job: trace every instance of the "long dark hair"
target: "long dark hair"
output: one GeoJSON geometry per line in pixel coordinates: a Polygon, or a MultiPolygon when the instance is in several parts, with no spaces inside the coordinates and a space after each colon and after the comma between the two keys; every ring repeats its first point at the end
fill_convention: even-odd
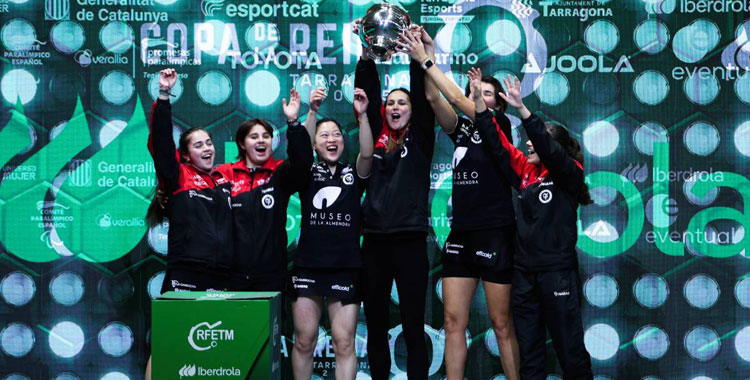
{"type": "Polygon", "coordinates": [[[245,121],[241,123],[237,130],[235,138],[236,143],[238,148],[238,152],[237,159],[244,159],[246,153],[244,147],[242,146],[243,142],[249,133],[252,128],[256,125],[261,125],[264,129],[267,132],[273,137],[273,127],[266,121],[260,118],[256,118],[245,121]]]}
{"type": "MultiPolygon", "coordinates": [[[[498,93],[501,92],[505,95],[505,92],[502,86],[498,80],[492,76],[486,75],[481,77],[481,82],[487,83],[493,86],[495,90],[493,93],[496,104],[497,111],[504,113],[507,108],[507,102],[503,99],[502,99],[498,93]]],[[[471,91],[470,84],[467,84],[465,88],[465,96],[469,97],[471,91]]]]}
{"type": "MultiPolygon", "coordinates": [[[[152,227],[162,222],[166,216],[165,209],[165,205],[161,205],[156,193],[158,188],[166,197],[170,196],[165,184],[159,181],[156,188],[150,195],[153,198],[147,210],[146,219],[149,226],[152,227]]],[[[188,146],[190,142],[191,135],[198,131],[202,131],[206,133],[211,137],[210,133],[205,129],[197,127],[194,127],[187,130],[180,135],[177,148],[179,155],[180,162],[185,162],[183,157],[189,154],[188,146]]]]}
{"type": "MultiPolygon", "coordinates": [[[[566,128],[558,124],[550,122],[546,122],[545,125],[547,131],[553,139],[565,148],[569,156],[576,160],[583,166],[584,163],[584,159],[580,144],[576,139],[572,137],[566,128]]],[[[583,205],[585,205],[593,203],[588,186],[582,181],[578,196],[578,202],[583,205]]]]}

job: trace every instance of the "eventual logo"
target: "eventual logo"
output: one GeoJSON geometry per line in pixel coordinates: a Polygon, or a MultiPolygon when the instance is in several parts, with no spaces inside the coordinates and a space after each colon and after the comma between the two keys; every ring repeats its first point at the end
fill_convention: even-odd
{"type": "Polygon", "coordinates": [[[220,341],[234,341],[234,330],[218,329],[218,328],[223,322],[218,320],[215,324],[210,324],[207,322],[202,322],[192,327],[187,338],[192,348],[198,351],[205,351],[217,346],[220,341]]]}
{"type": "Polygon", "coordinates": [[[195,364],[191,365],[190,365],[185,364],[178,372],[178,373],[181,379],[184,377],[190,377],[195,376],[196,372],[196,368],[195,364]]]}
{"type": "Polygon", "coordinates": [[[348,173],[343,175],[342,180],[345,185],[352,185],[354,182],[354,176],[352,173],[348,173]]]}
{"type": "Polygon", "coordinates": [[[264,208],[269,209],[270,209],[274,206],[275,202],[275,200],[272,194],[267,194],[262,197],[261,202],[264,208]]]}
{"type": "Polygon", "coordinates": [[[337,199],[341,193],[342,189],[336,186],[328,186],[323,188],[322,188],[317,192],[313,198],[312,202],[314,207],[320,210],[327,208],[334,204],[337,199]]]}
{"type": "Polygon", "coordinates": [[[214,16],[216,12],[222,10],[224,4],[224,0],[201,0],[201,9],[202,13],[206,16],[214,16]]]}
{"type": "Polygon", "coordinates": [[[549,203],[552,199],[553,195],[551,190],[548,189],[542,190],[539,195],[539,201],[545,204],[549,203]]]}

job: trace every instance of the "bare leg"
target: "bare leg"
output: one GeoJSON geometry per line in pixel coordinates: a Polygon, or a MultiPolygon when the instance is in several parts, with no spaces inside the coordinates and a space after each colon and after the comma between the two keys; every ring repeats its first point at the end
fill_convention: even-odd
{"type": "Polygon", "coordinates": [[[295,380],[307,380],[311,379],[313,366],[313,353],[317,343],[319,322],[322,314],[322,301],[321,297],[303,297],[299,296],[292,304],[292,309],[295,335],[295,339],[292,354],[292,367],[295,380]]]}
{"type": "Polygon", "coordinates": [[[483,285],[485,292],[488,311],[494,333],[497,339],[501,357],[501,361],[504,373],[508,380],[516,380],[520,379],[519,371],[520,367],[520,357],[518,345],[516,340],[510,304],[511,296],[511,285],[494,283],[483,281],[483,285]]]}
{"type": "Polygon", "coordinates": [[[334,349],[336,358],[335,378],[338,380],[354,380],[357,372],[357,359],[355,351],[355,337],[360,303],[355,303],[344,305],[339,299],[333,298],[327,298],[328,310],[331,323],[334,349]]]}
{"type": "Polygon", "coordinates": [[[479,280],[476,278],[444,277],[442,282],[443,292],[445,321],[444,326],[446,336],[445,353],[446,374],[448,380],[464,380],[465,366],[467,354],[467,349],[465,333],[468,324],[471,302],[479,280]]]}

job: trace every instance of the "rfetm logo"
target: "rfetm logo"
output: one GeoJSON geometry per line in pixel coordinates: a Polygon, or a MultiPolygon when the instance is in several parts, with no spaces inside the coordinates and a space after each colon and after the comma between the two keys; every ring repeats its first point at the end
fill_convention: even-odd
{"type": "Polygon", "coordinates": [[[201,9],[202,13],[206,16],[214,16],[215,12],[222,9],[224,4],[224,0],[201,0],[201,9]]]}
{"type": "Polygon", "coordinates": [[[322,188],[317,192],[313,198],[312,202],[314,207],[320,210],[324,209],[333,205],[341,193],[342,189],[336,186],[329,186],[322,188]]]}
{"type": "Polygon", "coordinates": [[[196,325],[191,328],[188,337],[188,341],[192,348],[198,351],[205,351],[217,346],[220,341],[234,341],[234,330],[220,329],[216,328],[222,324],[222,321],[218,321],[213,324],[206,322],[202,322],[196,325]]]}
{"type": "Polygon", "coordinates": [[[184,377],[191,377],[195,375],[196,373],[196,368],[195,364],[191,365],[185,364],[178,372],[178,373],[181,379],[184,377]]]}

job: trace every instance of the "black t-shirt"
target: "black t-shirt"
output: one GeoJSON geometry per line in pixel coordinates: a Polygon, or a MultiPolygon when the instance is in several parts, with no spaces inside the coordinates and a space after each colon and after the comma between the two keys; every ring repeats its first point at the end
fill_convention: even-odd
{"type": "Polygon", "coordinates": [[[360,201],[364,190],[364,180],[360,179],[352,165],[337,164],[335,173],[331,173],[326,163],[319,163],[311,167],[307,185],[300,192],[300,196],[302,219],[301,234],[294,262],[296,266],[311,268],[357,268],[362,266],[360,253],[361,215],[360,201]]]}
{"type": "MultiPolygon", "coordinates": [[[[452,198],[453,210],[452,229],[462,231],[469,231],[500,227],[513,224],[515,219],[512,201],[511,186],[505,174],[498,170],[486,151],[487,147],[471,120],[463,116],[458,118],[455,130],[449,136],[455,145],[455,149],[452,162],[453,170],[453,181],[452,198]]],[[[506,116],[498,112],[496,118],[503,133],[511,141],[511,127],[510,122],[506,116]]]]}

